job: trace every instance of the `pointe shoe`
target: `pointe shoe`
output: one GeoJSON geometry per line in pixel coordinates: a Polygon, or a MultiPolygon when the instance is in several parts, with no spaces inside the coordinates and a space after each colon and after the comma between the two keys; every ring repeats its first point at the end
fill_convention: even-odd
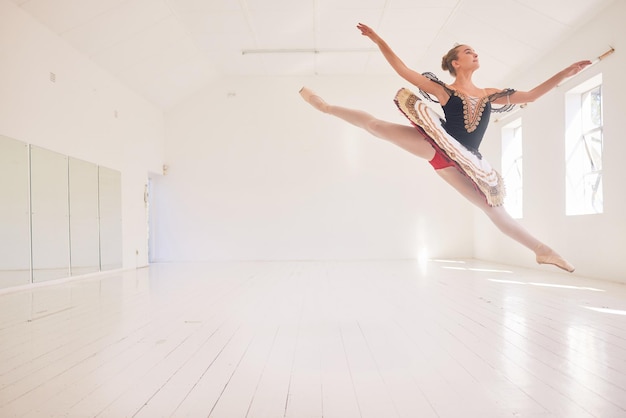
{"type": "Polygon", "coordinates": [[[538,264],[547,264],[554,265],[568,272],[572,273],[575,269],[575,267],[569,263],[559,255],[553,252],[548,254],[540,255],[536,255],[536,260],[538,264]]]}
{"type": "Polygon", "coordinates": [[[299,92],[299,93],[305,101],[314,107],[318,110],[328,114],[328,105],[322,98],[317,95],[313,91],[306,87],[302,87],[299,92]]]}

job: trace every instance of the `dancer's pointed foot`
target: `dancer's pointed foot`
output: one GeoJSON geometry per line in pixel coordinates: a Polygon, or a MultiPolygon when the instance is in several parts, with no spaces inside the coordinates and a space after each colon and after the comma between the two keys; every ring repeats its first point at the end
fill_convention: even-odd
{"type": "Polygon", "coordinates": [[[307,87],[302,87],[299,92],[303,99],[314,107],[318,110],[328,114],[329,105],[320,97],[307,87]]]}
{"type": "Polygon", "coordinates": [[[554,265],[570,273],[574,271],[575,267],[568,262],[550,248],[541,245],[536,252],[536,260],[538,264],[549,264],[554,265]]]}

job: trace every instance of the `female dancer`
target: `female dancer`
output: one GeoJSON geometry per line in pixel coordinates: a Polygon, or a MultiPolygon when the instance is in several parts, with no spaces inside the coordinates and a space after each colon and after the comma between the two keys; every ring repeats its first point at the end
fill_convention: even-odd
{"type": "Polygon", "coordinates": [[[421,93],[430,100],[440,103],[446,116],[446,121],[439,121],[440,117],[408,90],[400,89],[395,100],[397,105],[414,126],[400,125],[377,119],[366,112],[328,104],[320,97],[306,87],[300,90],[301,96],[316,109],[340,118],[429,161],[438,175],[484,212],[502,232],[533,251],[539,264],[552,264],[571,273],[575,268],[553,250],[534,237],[509,215],[502,206],[504,190],[500,176],[480,155],[478,148],[488,124],[490,111],[509,110],[513,105],[531,102],[548,92],[566,78],[576,74],[589,65],[591,61],[580,61],[566,68],[533,89],[525,92],[510,89],[478,88],[472,81],[472,75],[479,67],[478,54],[468,45],[456,45],[442,58],[442,69],[448,71],[456,79],[449,86],[427,72],[423,75],[407,67],[382,38],[366,25],[359,23],[357,28],[375,43],[398,75],[419,88],[421,93]],[[502,109],[492,109],[491,104],[503,105],[502,109]]]}

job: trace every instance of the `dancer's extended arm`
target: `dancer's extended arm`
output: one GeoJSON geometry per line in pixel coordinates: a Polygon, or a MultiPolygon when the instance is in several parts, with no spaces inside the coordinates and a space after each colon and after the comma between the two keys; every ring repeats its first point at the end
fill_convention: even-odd
{"type": "Polygon", "coordinates": [[[378,47],[385,58],[396,72],[403,78],[422,90],[435,96],[441,101],[445,97],[447,100],[447,95],[441,85],[433,82],[429,79],[416,71],[409,68],[393,51],[390,47],[375,31],[365,24],[360,23],[356,26],[361,32],[361,34],[371,39],[378,47]]]}
{"type": "Polygon", "coordinates": [[[508,99],[506,97],[496,100],[495,103],[500,104],[504,104],[508,103],[515,104],[520,104],[532,102],[545,94],[554,88],[565,79],[578,73],[592,63],[588,60],[584,60],[575,63],[569,66],[529,91],[517,91],[510,95],[508,99]]]}

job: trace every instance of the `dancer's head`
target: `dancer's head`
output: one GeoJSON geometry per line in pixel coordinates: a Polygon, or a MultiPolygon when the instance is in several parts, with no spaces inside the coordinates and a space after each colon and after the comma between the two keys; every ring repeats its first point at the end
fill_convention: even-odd
{"type": "Polygon", "coordinates": [[[469,67],[473,69],[478,68],[478,56],[474,50],[470,46],[462,44],[457,44],[452,48],[443,56],[441,65],[442,69],[449,72],[452,76],[456,77],[458,68],[464,67],[465,68],[469,67]]]}

